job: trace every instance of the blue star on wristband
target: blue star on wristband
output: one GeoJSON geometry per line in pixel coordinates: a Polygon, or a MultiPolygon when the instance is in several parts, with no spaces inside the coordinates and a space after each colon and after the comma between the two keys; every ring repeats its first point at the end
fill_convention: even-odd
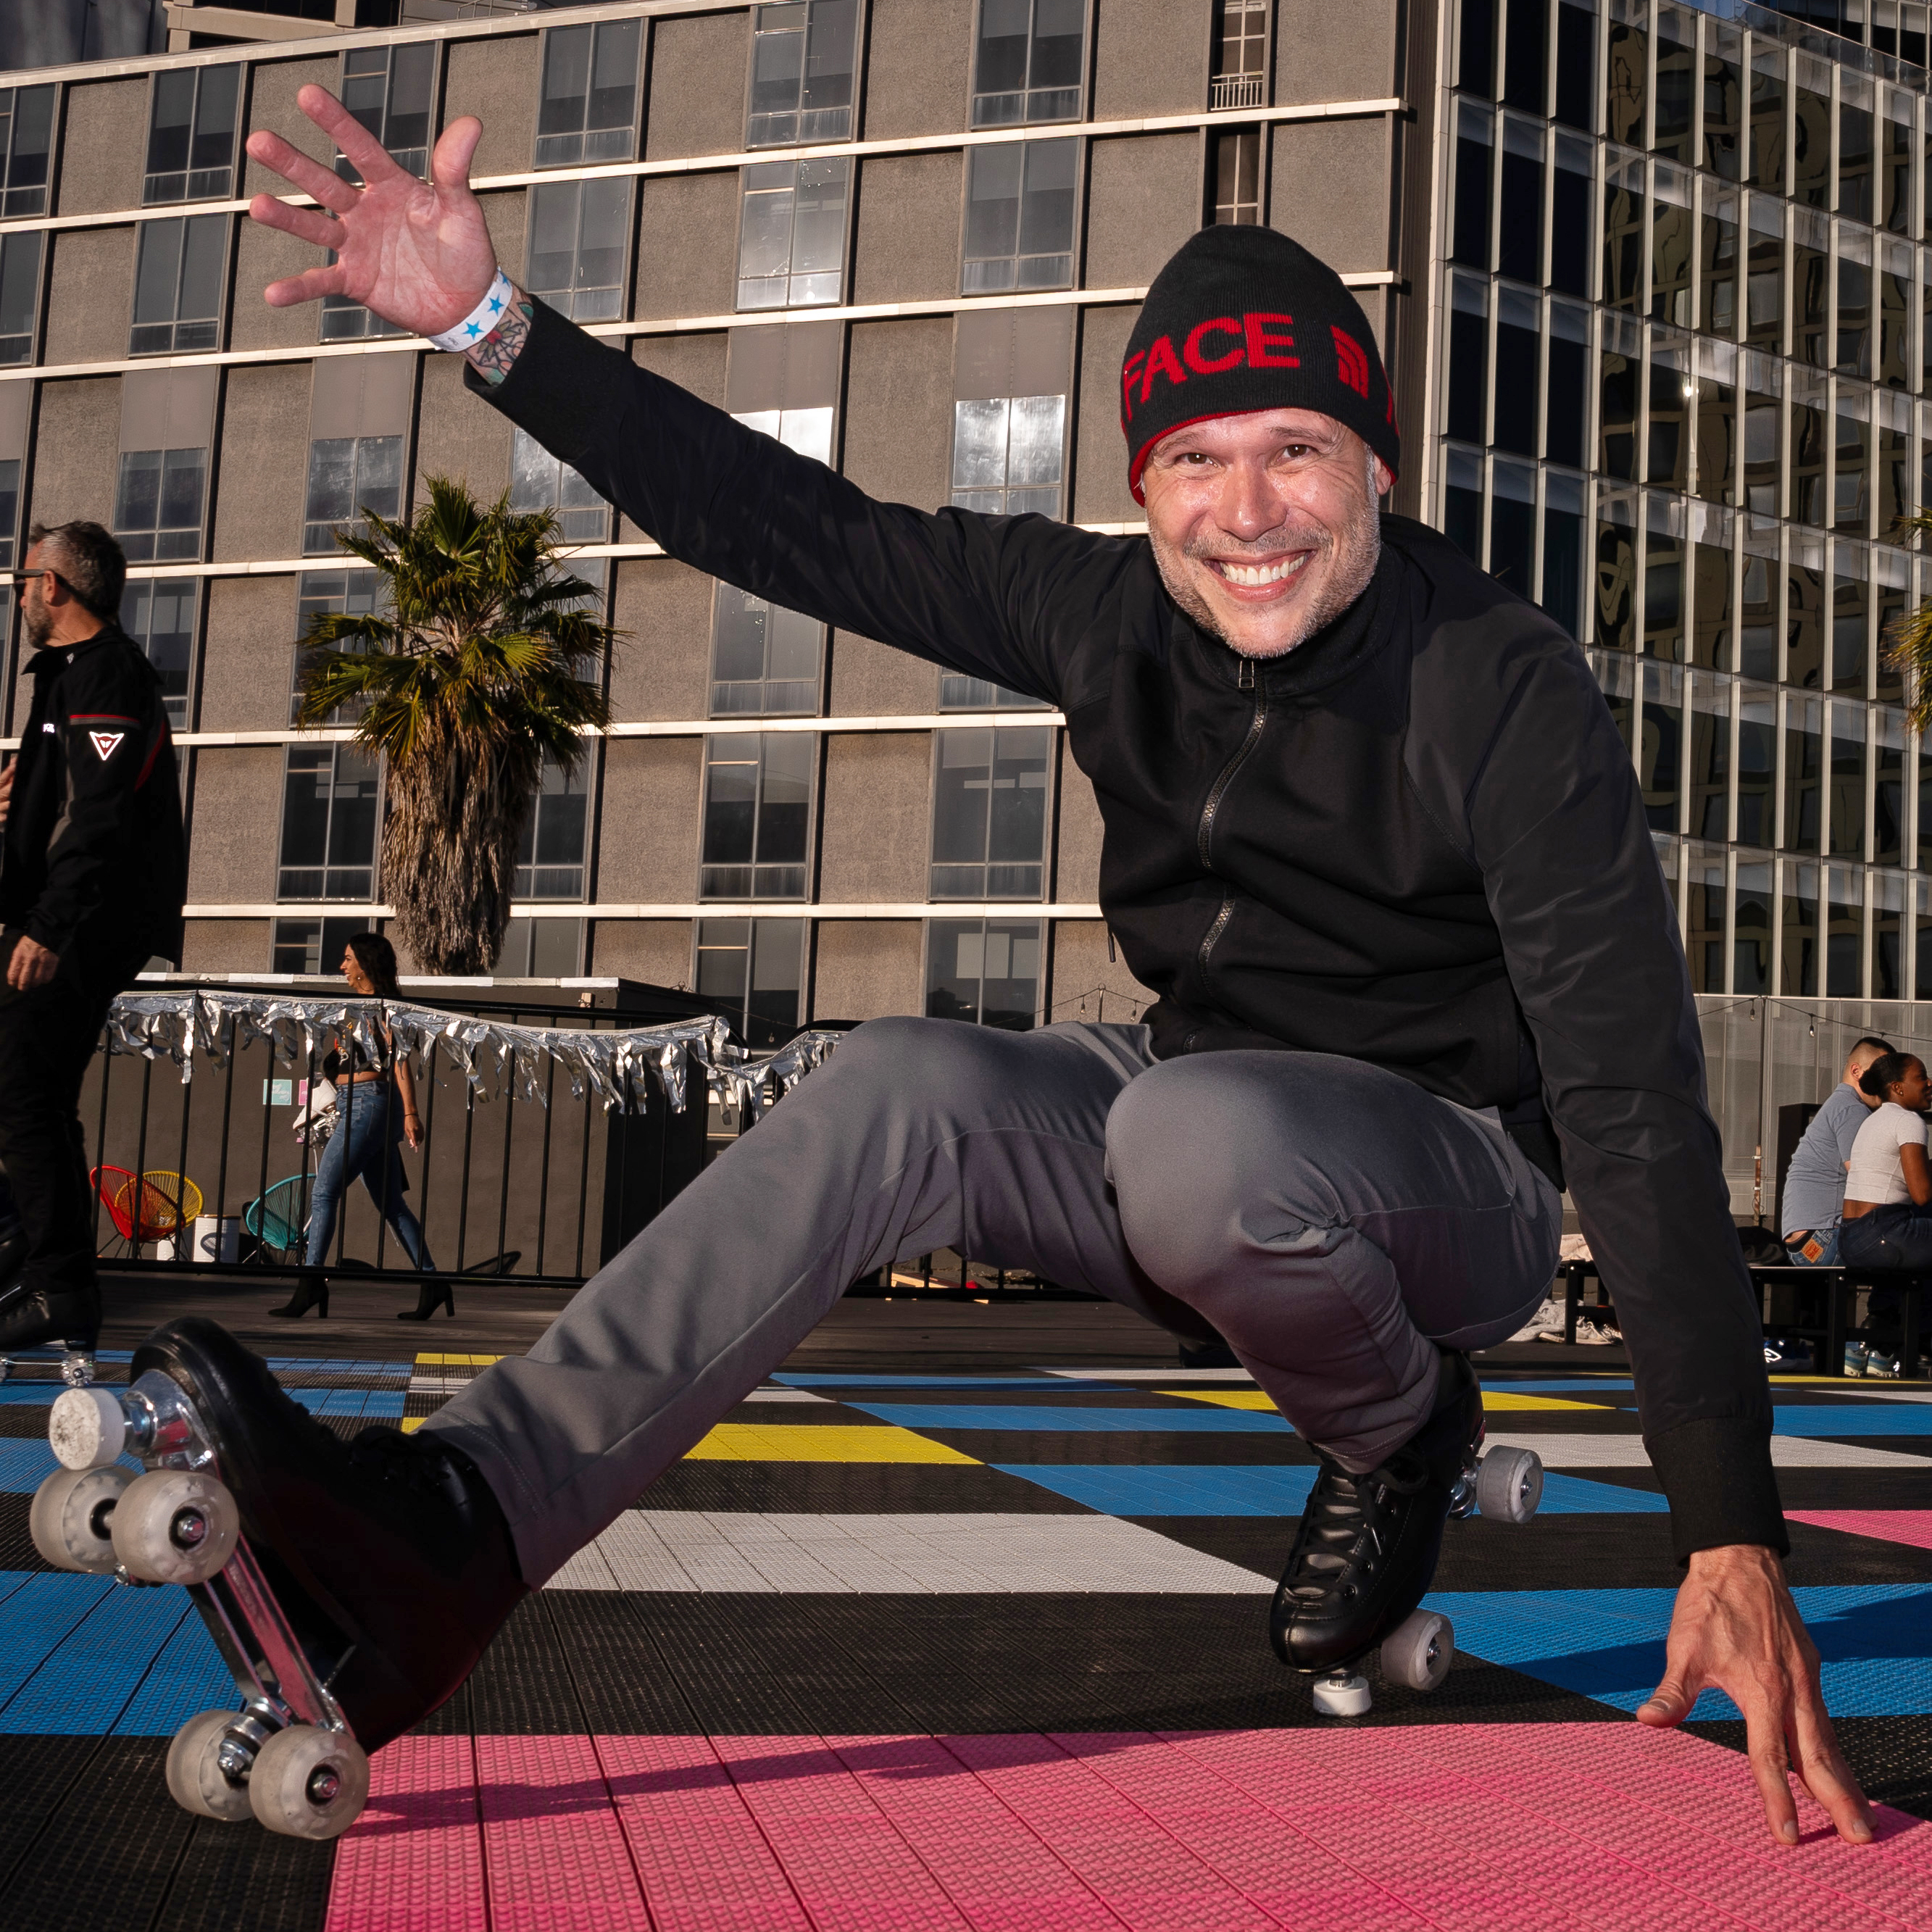
{"type": "Polygon", "coordinates": [[[466,332],[473,340],[482,333],[479,326],[473,322],[466,325],[466,332]]]}
{"type": "Polygon", "coordinates": [[[490,312],[493,315],[500,312],[504,305],[502,300],[493,296],[489,302],[488,306],[490,312]]]}

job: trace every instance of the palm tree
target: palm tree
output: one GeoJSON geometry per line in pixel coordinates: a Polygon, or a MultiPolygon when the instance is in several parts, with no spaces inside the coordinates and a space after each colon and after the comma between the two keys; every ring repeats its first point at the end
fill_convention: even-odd
{"type": "Polygon", "coordinates": [[[617,634],[580,608],[592,587],[562,568],[553,512],[512,513],[506,494],[484,508],[459,481],[430,477],[428,500],[405,522],[364,512],[367,528],[338,532],[340,546],[380,573],[388,607],[367,615],[319,614],[308,628],[301,686],[300,722],[319,725],[349,708],[358,745],[387,760],[389,813],[382,843],[382,885],[399,939],[425,970],[474,974],[494,967],[510,918],[514,869],[546,757],[572,770],[584,755],[584,730],[607,727],[610,714],[598,676],[617,634]]]}
{"type": "MultiPolygon", "coordinates": [[[[1889,663],[1906,673],[1911,695],[1910,718],[1914,729],[1922,735],[1932,732],[1932,599],[1889,626],[1889,637],[1881,634],[1880,650],[1889,663]]],[[[1887,541],[1911,546],[1916,538],[1932,542],[1932,509],[1901,520],[1887,541]]]]}

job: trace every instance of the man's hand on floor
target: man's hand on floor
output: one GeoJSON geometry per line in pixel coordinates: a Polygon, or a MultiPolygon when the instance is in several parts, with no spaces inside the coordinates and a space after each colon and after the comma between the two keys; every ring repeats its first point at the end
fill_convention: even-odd
{"type": "Polygon", "coordinates": [[[1787,1779],[1794,1771],[1847,1842],[1867,1844],[1874,1837],[1867,1803],[1840,1751],[1822,1696],[1817,1651],[1804,1628],[1776,1552],[1763,1546],[1738,1545],[1694,1553],[1676,1600],[1668,1640],[1665,1675],[1654,1694],[1636,1712],[1639,1720],[1657,1727],[1673,1726],[1688,1715],[1702,1688],[1719,1688],[1731,1698],[1746,1720],[1749,1758],[1772,1834],[1786,1846],[1798,1841],[1796,1809],[1787,1779]]]}
{"type": "Polygon", "coordinates": [[[270,131],[258,130],[248,137],[247,152],[320,206],[298,206],[263,193],[253,196],[249,211],[253,220],[336,253],[335,262],[272,284],[263,292],[268,306],[285,307],[328,295],[346,296],[397,326],[424,335],[451,328],[470,314],[491,286],[497,259],[478,202],[468,186],[468,168],[483,129],[473,116],[453,121],[435,145],[428,183],[407,174],[333,94],[313,82],[299,89],[296,104],[358,170],[365,185],[358,188],[270,131]]]}

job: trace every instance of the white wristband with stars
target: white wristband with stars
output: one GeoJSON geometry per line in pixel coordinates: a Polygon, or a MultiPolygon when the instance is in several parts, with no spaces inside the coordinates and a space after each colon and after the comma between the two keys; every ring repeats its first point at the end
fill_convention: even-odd
{"type": "Polygon", "coordinates": [[[491,332],[507,308],[513,289],[510,280],[500,265],[488,292],[470,314],[450,329],[427,338],[438,350],[459,352],[473,346],[491,332]]]}

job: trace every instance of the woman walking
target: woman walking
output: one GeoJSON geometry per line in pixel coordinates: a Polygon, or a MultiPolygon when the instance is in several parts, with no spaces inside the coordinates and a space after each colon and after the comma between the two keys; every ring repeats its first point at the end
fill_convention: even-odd
{"type": "Polygon", "coordinates": [[[1889,1376],[1912,1371],[1897,1360],[1900,1294],[1915,1292],[1919,1284],[1909,1276],[1932,1273],[1932,1166],[1928,1166],[1924,1109],[1932,1091],[1924,1063],[1916,1055],[1892,1052],[1874,1061],[1859,1078],[1862,1090],[1881,1103],[1856,1134],[1849,1162],[1839,1245],[1840,1258],[1854,1268],[1903,1271],[1901,1288],[1876,1287],[1870,1292],[1867,1317],[1873,1334],[1883,1337],[1865,1364],[1866,1372],[1889,1376]]]}
{"type": "MultiPolygon", "coordinates": [[[[396,1055],[392,1030],[379,1019],[374,1052],[346,1032],[323,1063],[323,1072],[337,1087],[339,1124],[318,1162],[308,1226],[305,1264],[296,1297],[273,1314],[296,1318],[314,1304],[326,1316],[328,1292],[323,1273],[344,1194],[350,1183],[358,1176],[416,1268],[427,1272],[434,1269],[420,1222],[404,1198],[408,1184],[400,1155],[400,1142],[417,1149],[423,1140],[412,1069],[406,1055],[396,1055]]],[[[371,932],[351,935],[340,967],[351,992],[362,998],[399,998],[394,950],[387,939],[371,932]]],[[[441,1306],[454,1316],[453,1290],[446,1280],[425,1282],[414,1309],[399,1312],[398,1318],[426,1320],[441,1306]]]]}

